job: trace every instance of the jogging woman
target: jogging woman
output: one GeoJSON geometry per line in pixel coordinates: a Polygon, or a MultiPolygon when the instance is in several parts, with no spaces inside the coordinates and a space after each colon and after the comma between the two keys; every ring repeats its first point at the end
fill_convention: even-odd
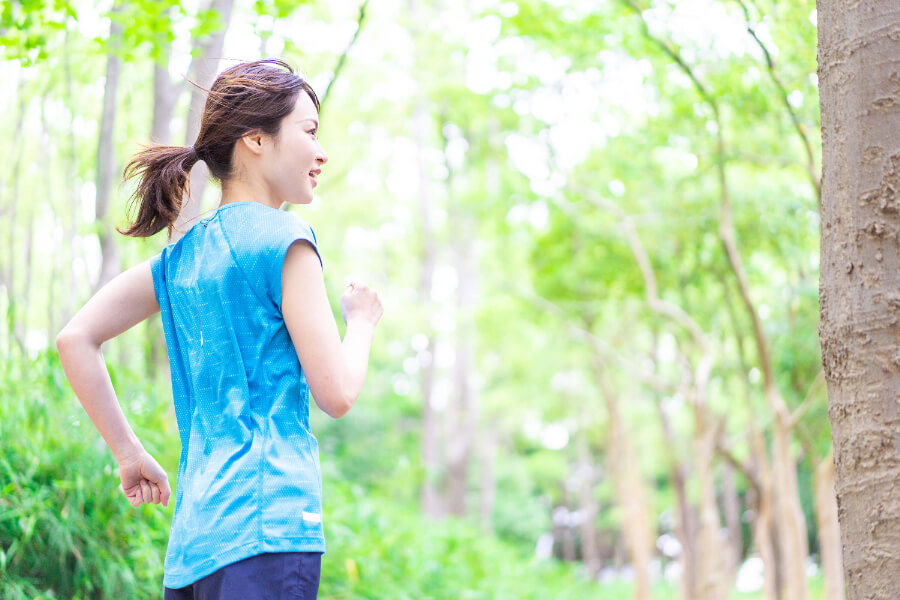
{"type": "Polygon", "coordinates": [[[266,60],[240,64],[225,71],[214,82],[206,103],[197,140],[192,147],[152,146],[138,153],[125,170],[125,178],[139,178],[133,202],[138,206],[136,221],[122,234],[143,238],[173,226],[189,187],[188,171],[201,159],[222,186],[221,203],[214,214],[194,224],[183,237],[154,257],[120,274],[97,292],[56,337],[62,364],[74,391],[118,462],[123,493],[134,507],[146,503],[169,505],[170,487],[166,473],[144,449],[122,414],[101,352],[100,345],[160,311],[170,362],[173,395],[181,445],[174,513],[165,562],[165,599],[315,599],[318,590],[321,554],[325,551],[318,446],[308,422],[309,396],[331,417],[341,417],[353,406],[363,386],[374,329],[383,311],[377,294],[364,285],[350,282],[340,301],[347,328],[342,341],[329,305],[315,234],[303,220],[279,208],[286,204],[308,204],[327,156],[317,139],[319,101],[311,87],[281,60],[266,60]]]}

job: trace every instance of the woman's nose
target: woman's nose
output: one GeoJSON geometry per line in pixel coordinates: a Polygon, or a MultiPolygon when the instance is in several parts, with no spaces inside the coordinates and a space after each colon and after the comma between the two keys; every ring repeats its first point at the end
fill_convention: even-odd
{"type": "Polygon", "coordinates": [[[320,144],[319,147],[316,159],[320,164],[325,164],[328,160],[328,156],[320,144]]]}

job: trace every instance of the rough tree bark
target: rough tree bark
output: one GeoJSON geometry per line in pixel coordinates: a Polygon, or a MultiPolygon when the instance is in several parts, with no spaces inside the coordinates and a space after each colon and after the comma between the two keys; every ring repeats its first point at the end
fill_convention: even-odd
{"type": "Polygon", "coordinates": [[[900,422],[900,355],[897,348],[900,331],[900,153],[900,42],[900,5],[894,0],[819,0],[818,5],[818,61],[823,148],[823,192],[821,212],[820,338],[828,395],[834,453],[836,489],[846,580],[850,600],[884,600],[896,598],[900,585],[900,444],[897,433],[900,422]]]}

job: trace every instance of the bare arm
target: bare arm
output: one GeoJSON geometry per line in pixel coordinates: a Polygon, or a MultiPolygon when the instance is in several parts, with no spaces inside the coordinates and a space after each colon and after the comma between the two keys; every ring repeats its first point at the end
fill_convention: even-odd
{"type": "Polygon", "coordinates": [[[89,417],[112,451],[120,467],[124,491],[133,505],[150,502],[167,504],[170,492],[165,473],[146,452],[125,418],[117,399],[101,349],[101,343],[122,333],[160,310],[154,291],[150,262],[146,261],[120,274],[99,290],[58,334],[56,342],[63,368],[74,391],[89,417]]]}
{"type": "Polygon", "coordinates": [[[284,319],[316,404],[325,412],[336,419],[342,416],[353,406],[363,387],[375,326],[383,311],[376,293],[363,285],[352,284],[342,297],[341,304],[347,328],[342,342],[329,304],[320,263],[315,251],[308,243],[302,242],[290,246],[284,261],[282,276],[282,310],[284,319]]]}

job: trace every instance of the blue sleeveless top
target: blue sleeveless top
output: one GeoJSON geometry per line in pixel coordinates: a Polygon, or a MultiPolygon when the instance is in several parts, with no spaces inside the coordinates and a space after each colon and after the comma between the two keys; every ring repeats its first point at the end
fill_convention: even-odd
{"type": "Polygon", "coordinates": [[[252,201],[240,201],[221,206],[214,215],[197,223],[182,238],[151,259],[154,288],[159,303],[170,364],[174,404],[181,445],[173,520],[165,559],[164,586],[182,588],[230,563],[261,553],[292,551],[324,552],[318,444],[308,425],[309,388],[281,312],[281,268],[290,244],[303,239],[317,249],[315,236],[309,225],[295,215],[252,201]]]}

